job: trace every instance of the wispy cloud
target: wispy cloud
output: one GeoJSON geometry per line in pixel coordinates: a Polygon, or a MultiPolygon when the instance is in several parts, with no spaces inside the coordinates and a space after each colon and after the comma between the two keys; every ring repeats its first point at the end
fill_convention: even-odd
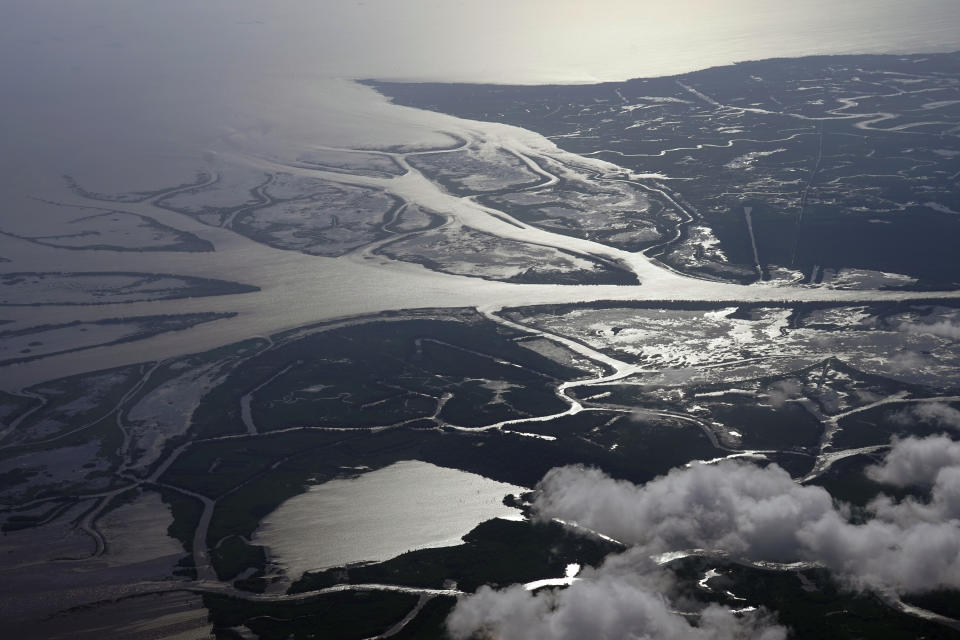
{"type": "Polygon", "coordinates": [[[923,334],[955,340],[960,339],[960,324],[954,323],[946,319],[931,323],[903,323],[898,327],[900,331],[916,335],[923,335],[923,334]]]}
{"type": "Polygon", "coordinates": [[[887,360],[887,368],[894,373],[906,374],[921,370],[930,365],[932,359],[916,351],[904,350],[895,354],[887,360]]]}
{"type": "Polygon", "coordinates": [[[941,426],[960,430],[960,411],[945,403],[937,402],[918,403],[907,409],[897,412],[891,416],[892,421],[900,425],[909,426],[919,422],[926,422],[941,426]]]}
{"type": "Polygon", "coordinates": [[[768,403],[776,409],[782,408],[789,400],[796,399],[802,396],[803,386],[802,381],[792,378],[773,383],[767,389],[767,393],[768,403]]]}

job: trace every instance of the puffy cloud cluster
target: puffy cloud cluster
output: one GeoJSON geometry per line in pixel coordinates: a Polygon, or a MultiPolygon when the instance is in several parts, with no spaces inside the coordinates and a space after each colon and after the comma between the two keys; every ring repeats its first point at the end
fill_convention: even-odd
{"type": "Polygon", "coordinates": [[[800,535],[807,552],[860,587],[884,588],[901,592],[921,591],[942,586],[957,588],[960,584],[960,444],[944,434],[923,438],[893,439],[890,451],[882,463],[866,468],[867,476],[878,482],[899,487],[929,488],[929,500],[922,501],[910,496],[898,502],[883,494],[866,507],[875,518],[855,527],[834,515],[806,528],[800,535]]]}
{"type": "Polygon", "coordinates": [[[866,471],[868,477],[877,482],[899,487],[922,486],[932,486],[943,468],[960,467],[960,442],[954,441],[945,435],[938,435],[925,438],[917,438],[893,439],[890,451],[882,463],[868,467],[866,471]]]}
{"type": "Polygon", "coordinates": [[[460,601],[447,620],[447,627],[452,637],[458,640],[477,636],[502,640],[580,640],[587,638],[602,640],[619,640],[623,638],[671,640],[782,640],[787,637],[786,630],[772,622],[762,613],[737,615],[720,606],[711,605],[692,615],[676,612],[662,594],[670,592],[672,584],[664,573],[651,573],[633,565],[640,557],[628,552],[613,559],[598,569],[589,571],[567,589],[527,592],[520,584],[500,591],[483,586],[473,595],[460,601]]]}
{"type": "Polygon", "coordinates": [[[867,469],[870,478],[893,486],[930,488],[928,501],[910,497],[899,501],[882,495],[868,505],[866,522],[852,523],[848,508],[837,505],[822,487],[799,485],[779,466],[760,467],[734,460],[677,469],[642,486],[614,479],[594,468],[571,466],[552,469],[541,482],[533,506],[538,518],[571,521],[632,546],[627,552],[609,558],[600,568],[584,570],[578,581],[565,590],[525,591],[520,585],[499,591],[485,587],[458,602],[447,622],[451,636],[457,640],[473,637],[513,640],[622,639],[738,640],[743,639],[782,640],[788,633],[760,610],[739,615],[715,604],[682,614],[669,600],[673,584],[669,576],[653,567],[650,556],[663,552],[696,548],[719,551],[748,560],[781,562],[808,561],[825,565],[849,587],[901,594],[945,587],[960,588],[960,444],[945,436],[894,440],[884,461],[867,469]]]}
{"type": "Polygon", "coordinates": [[[943,435],[924,438],[909,438],[893,441],[891,450],[882,463],[868,468],[867,475],[876,481],[900,487],[929,487],[929,499],[924,502],[910,496],[898,502],[886,496],[877,497],[868,507],[876,516],[875,523],[888,524],[894,531],[888,535],[891,544],[898,545],[906,557],[914,548],[913,562],[928,564],[922,569],[929,577],[955,587],[960,580],[960,543],[958,533],[960,529],[960,444],[943,435]],[[899,532],[904,538],[897,540],[892,536],[899,532]],[[937,577],[946,572],[947,578],[937,577]]]}
{"type": "Polygon", "coordinates": [[[834,510],[833,499],[822,487],[797,485],[787,473],[777,466],[761,467],[733,461],[725,461],[714,465],[697,465],[673,470],[666,475],[641,486],[611,478],[597,469],[574,466],[552,469],[541,482],[534,506],[539,517],[572,521],[654,554],[666,551],[692,548],[721,549],[736,556],[775,561],[796,561],[797,542],[796,533],[805,523],[819,519],[834,510]]]}
{"type": "Polygon", "coordinates": [[[852,525],[836,513],[808,524],[798,534],[804,556],[828,567],[851,587],[893,593],[921,592],[942,587],[960,588],[960,529],[955,522],[928,522],[903,519],[909,506],[889,504],[895,507],[890,513],[880,508],[874,513],[877,517],[861,525],[852,525]]]}
{"type": "Polygon", "coordinates": [[[596,469],[567,467],[551,470],[542,482],[534,505],[539,517],[573,521],[651,553],[692,548],[719,550],[751,561],[809,561],[823,564],[851,586],[905,594],[944,586],[960,589],[960,467],[953,464],[959,445],[944,437],[896,441],[885,463],[871,469],[871,476],[904,483],[932,483],[929,502],[910,498],[897,502],[883,495],[867,507],[872,518],[863,524],[851,524],[846,508],[836,506],[828,492],[821,487],[798,485],[776,464],[763,468],[732,460],[713,465],[698,465],[673,471],[642,486],[612,479],[596,469]]]}

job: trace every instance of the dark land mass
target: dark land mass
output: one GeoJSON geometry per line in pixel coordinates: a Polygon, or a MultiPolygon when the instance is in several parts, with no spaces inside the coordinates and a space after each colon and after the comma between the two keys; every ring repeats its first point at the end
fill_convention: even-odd
{"type": "MultiPolygon", "coordinates": [[[[681,197],[700,224],[710,227],[732,264],[750,266],[755,261],[742,207],[752,207],[752,225],[761,262],[768,277],[771,266],[792,270],[818,281],[841,269],[855,268],[908,275],[919,280],[919,286],[950,286],[960,280],[960,263],[956,262],[952,238],[960,231],[960,136],[960,53],[916,56],[830,56],[748,62],[675,76],[590,85],[542,86],[367,82],[399,104],[443,112],[465,118],[508,123],[541,133],[566,150],[607,160],[629,172],[662,174],[666,179],[647,178],[635,181],[681,197]]],[[[679,260],[683,240],[660,252],[659,259],[689,272],[698,270],[679,260]]]]}

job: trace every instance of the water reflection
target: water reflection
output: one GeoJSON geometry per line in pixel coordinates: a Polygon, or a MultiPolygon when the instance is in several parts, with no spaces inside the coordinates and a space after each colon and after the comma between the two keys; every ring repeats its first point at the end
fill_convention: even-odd
{"type": "Polygon", "coordinates": [[[413,460],[399,462],[353,479],[335,480],[311,487],[308,491],[287,501],[265,519],[254,535],[253,543],[269,547],[272,561],[284,569],[290,579],[295,580],[305,571],[340,566],[353,562],[386,560],[409,550],[454,545],[461,542],[461,537],[483,521],[517,514],[517,510],[504,506],[501,499],[507,494],[522,492],[524,488],[498,482],[473,474],[413,460]]]}

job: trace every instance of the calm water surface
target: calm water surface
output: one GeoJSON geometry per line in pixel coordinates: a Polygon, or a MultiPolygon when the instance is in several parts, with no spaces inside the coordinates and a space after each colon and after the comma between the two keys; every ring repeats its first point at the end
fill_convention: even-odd
{"type": "Polygon", "coordinates": [[[455,545],[461,542],[461,537],[481,522],[498,517],[517,516],[519,512],[502,504],[505,494],[525,492],[525,488],[498,482],[473,474],[413,460],[399,462],[379,470],[363,474],[353,479],[335,480],[311,487],[308,491],[285,502],[264,520],[254,535],[253,543],[269,547],[272,561],[283,567],[290,579],[295,580],[305,571],[340,566],[354,562],[387,560],[408,550],[455,545]]]}

